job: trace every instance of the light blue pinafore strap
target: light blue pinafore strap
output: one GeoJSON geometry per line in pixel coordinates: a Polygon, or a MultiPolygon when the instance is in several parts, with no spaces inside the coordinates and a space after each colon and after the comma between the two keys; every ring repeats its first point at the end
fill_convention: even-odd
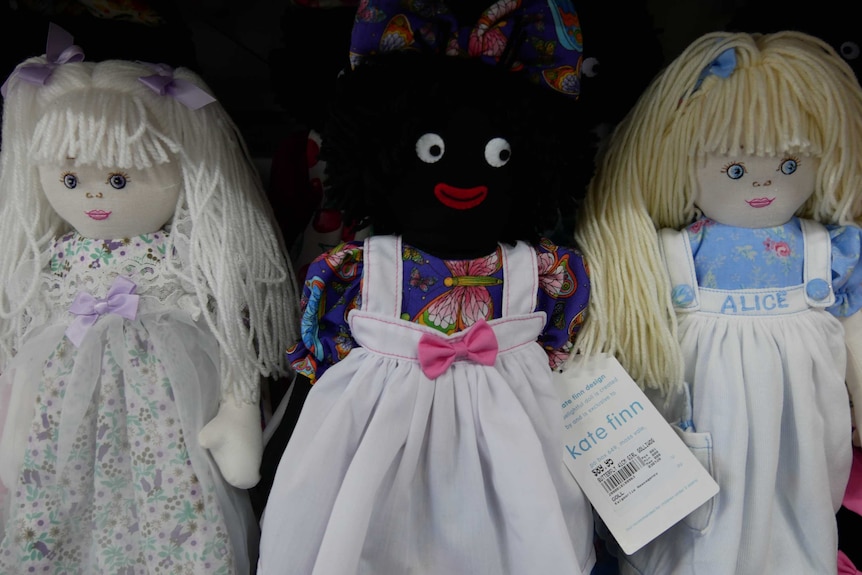
{"type": "Polygon", "coordinates": [[[688,234],[685,230],[663,229],[659,231],[659,246],[671,282],[673,304],[678,313],[702,312],[726,315],[780,315],[799,312],[811,308],[825,308],[834,304],[836,298],[832,287],[831,260],[831,240],[828,230],[820,223],[810,220],[800,219],[804,248],[803,284],[788,287],[730,290],[698,287],[693,256],[688,234]]]}

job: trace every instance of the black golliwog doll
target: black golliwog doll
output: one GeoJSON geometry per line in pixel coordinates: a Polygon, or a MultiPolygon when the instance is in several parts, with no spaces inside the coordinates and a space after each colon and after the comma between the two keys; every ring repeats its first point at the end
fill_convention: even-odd
{"type": "Polygon", "coordinates": [[[259,573],[345,574],[372,573],[587,574],[595,563],[591,508],[561,460],[559,407],[550,372],[568,356],[590,294],[586,266],[578,250],[556,246],[539,236],[556,218],[557,189],[565,180],[564,159],[576,140],[575,114],[581,47],[577,16],[567,2],[500,1],[472,15],[463,3],[455,16],[444,3],[362,2],[352,36],[352,69],[341,78],[323,141],[332,199],[352,217],[370,216],[374,232],[366,241],[345,243],[320,256],[307,271],[303,297],[302,342],[288,353],[295,370],[315,381],[281,461],[263,517],[259,573]]]}

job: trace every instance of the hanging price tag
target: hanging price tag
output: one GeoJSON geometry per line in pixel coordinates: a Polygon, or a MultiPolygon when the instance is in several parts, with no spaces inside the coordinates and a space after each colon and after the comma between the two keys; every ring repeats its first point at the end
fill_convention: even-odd
{"type": "Polygon", "coordinates": [[[605,524],[626,554],[632,554],[717,494],[718,485],[614,357],[607,355],[576,360],[563,372],[555,373],[562,409],[562,423],[564,427],[564,459],[567,466],[605,524]]]}

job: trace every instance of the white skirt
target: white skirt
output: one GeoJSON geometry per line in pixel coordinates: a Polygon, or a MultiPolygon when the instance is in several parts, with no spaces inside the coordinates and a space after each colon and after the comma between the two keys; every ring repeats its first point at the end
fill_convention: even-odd
{"type": "Polygon", "coordinates": [[[264,515],[258,575],[282,574],[321,575],[527,575],[568,575],[589,573],[594,563],[592,509],[563,463],[559,407],[545,353],[534,339],[544,317],[529,318],[535,325],[503,320],[492,321],[501,349],[494,367],[458,361],[434,381],[427,379],[413,356],[423,326],[384,318],[379,329],[350,319],[354,335],[363,327],[377,335],[356,335],[365,347],[354,348],[346,358],[329,369],[311,390],[277,472],[264,515]],[[516,350],[505,342],[519,339],[516,350]]]}
{"type": "Polygon", "coordinates": [[[842,324],[827,311],[812,309],[792,314],[766,317],[729,317],[716,314],[694,313],[681,316],[679,336],[686,363],[686,381],[692,382],[693,419],[699,433],[711,433],[714,445],[712,474],[722,489],[713,501],[632,556],[622,559],[622,573],[724,575],[799,574],[835,574],[837,566],[837,530],[835,517],[850,473],[851,451],[848,397],[844,383],[845,347],[842,324]]]}

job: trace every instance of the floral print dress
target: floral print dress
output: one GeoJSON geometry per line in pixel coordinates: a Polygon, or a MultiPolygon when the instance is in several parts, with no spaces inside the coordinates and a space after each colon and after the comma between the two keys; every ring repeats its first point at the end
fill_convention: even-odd
{"type": "Polygon", "coordinates": [[[209,455],[197,443],[197,431],[216,413],[219,399],[218,345],[202,320],[196,322],[196,300],[165,264],[166,232],[157,232],[130,239],[97,241],[72,233],[54,242],[42,280],[42,295],[48,306],[32,309],[33,324],[16,355],[3,370],[0,387],[11,386],[11,398],[0,444],[2,478],[13,478],[1,511],[3,537],[0,547],[0,573],[44,573],[56,575],[191,573],[202,575],[248,573],[247,535],[254,530],[250,507],[243,493],[224,483],[209,455]],[[120,296],[133,299],[135,309],[124,316],[111,307],[120,284],[128,286],[120,296]],[[74,304],[90,297],[97,313],[88,319],[74,304]],[[73,326],[95,319],[81,330],[73,326]]]}

